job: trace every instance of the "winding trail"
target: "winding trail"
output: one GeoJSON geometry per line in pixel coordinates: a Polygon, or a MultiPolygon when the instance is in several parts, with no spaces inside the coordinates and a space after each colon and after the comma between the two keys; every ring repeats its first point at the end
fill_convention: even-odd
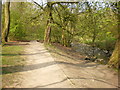
{"type": "MultiPolygon", "coordinates": [[[[25,42],[23,43],[27,43],[30,45],[26,45],[25,52],[23,55],[23,56],[25,59],[25,66],[23,66],[23,70],[15,73],[19,73],[21,76],[20,80],[19,80],[18,84],[15,84],[14,88],[117,88],[118,84],[117,81],[118,83],[117,75],[116,75],[105,67],[105,65],[99,65],[93,62],[87,62],[84,60],[75,60],[67,58],[62,52],[59,52],[58,56],[57,53],[50,52],[45,48],[43,43],[40,43],[35,41],[33,42],[25,42]]],[[[13,72],[12,74],[14,74],[13,72]]]]}

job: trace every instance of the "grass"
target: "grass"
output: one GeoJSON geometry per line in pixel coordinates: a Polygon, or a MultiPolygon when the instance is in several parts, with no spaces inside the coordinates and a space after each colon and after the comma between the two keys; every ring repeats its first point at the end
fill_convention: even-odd
{"type": "Polygon", "coordinates": [[[12,84],[14,84],[16,80],[20,79],[19,78],[19,74],[17,73],[13,74],[14,72],[15,71],[23,69],[21,68],[10,68],[11,66],[24,65],[25,62],[23,60],[25,59],[20,55],[23,54],[24,48],[24,46],[16,45],[4,45],[2,48],[2,79],[3,77],[2,82],[2,86],[3,88],[12,86],[12,84]]]}
{"type": "Polygon", "coordinates": [[[23,59],[20,55],[23,51],[23,47],[21,46],[3,46],[2,49],[2,64],[3,66],[10,65],[10,66],[22,64],[19,62],[23,60],[23,59]]]}
{"type": "Polygon", "coordinates": [[[51,44],[44,44],[44,45],[49,52],[51,52],[51,50],[52,50],[59,52],[63,52],[61,53],[65,52],[59,49],[54,45],[50,43],[51,44]]]}

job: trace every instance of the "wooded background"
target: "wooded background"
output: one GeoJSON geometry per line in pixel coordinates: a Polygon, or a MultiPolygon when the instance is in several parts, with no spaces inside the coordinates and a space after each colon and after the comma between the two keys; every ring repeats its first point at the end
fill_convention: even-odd
{"type": "Polygon", "coordinates": [[[109,57],[108,63],[110,67],[113,67],[118,68],[119,64],[120,36],[119,22],[120,14],[120,2],[76,2],[72,3],[62,2],[49,2],[44,5],[41,5],[36,2],[31,2],[33,3],[27,2],[7,2],[3,4],[2,15],[2,42],[4,43],[10,41],[29,41],[33,40],[44,41],[45,44],[54,43],[58,43],[62,45],[67,47],[71,47],[73,44],[77,44],[81,43],[89,45],[93,47],[93,48],[96,47],[102,50],[108,51],[105,53],[107,53],[111,54],[107,57],[109,57]]]}

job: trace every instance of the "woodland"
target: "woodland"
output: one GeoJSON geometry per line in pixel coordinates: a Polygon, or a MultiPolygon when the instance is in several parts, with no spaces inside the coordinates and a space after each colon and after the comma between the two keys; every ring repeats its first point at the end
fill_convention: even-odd
{"type": "MultiPolygon", "coordinates": [[[[45,44],[50,44],[57,43],[65,47],[71,47],[71,48],[75,45],[82,44],[89,45],[92,49],[93,47],[92,55],[89,56],[90,60],[99,58],[95,55],[95,51],[94,48],[98,48],[103,51],[107,54],[107,57],[106,64],[113,68],[119,68],[119,61],[120,57],[119,53],[120,49],[120,24],[119,26],[120,20],[120,1],[118,2],[66,2],[48,2],[44,4],[42,3],[40,4],[35,1],[31,2],[6,2],[2,4],[2,21],[1,19],[2,25],[1,24],[2,29],[2,33],[1,35],[3,48],[6,42],[13,41],[23,41],[21,42],[36,40],[45,44]]],[[[79,46],[76,47],[79,48],[79,46]]]]}

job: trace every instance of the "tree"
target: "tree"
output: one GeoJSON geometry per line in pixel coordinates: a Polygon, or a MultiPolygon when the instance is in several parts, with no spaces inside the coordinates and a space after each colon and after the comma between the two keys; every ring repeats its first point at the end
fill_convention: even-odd
{"type": "Polygon", "coordinates": [[[2,24],[1,26],[2,19],[1,19],[2,7],[2,1],[0,1],[0,40],[1,38],[1,30],[2,24]]]}
{"type": "Polygon", "coordinates": [[[4,15],[5,19],[4,22],[4,26],[2,36],[2,42],[8,42],[8,38],[10,27],[10,2],[6,2],[5,4],[4,11],[4,15]]]}
{"type": "Polygon", "coordinates": [[[52,22],[53,24],[52,11],[52,5],[54,5],[50,2],[47,3],[47,7],[48,11],[47,9],[48,13],[48,18],[47,23],[47,27],[45,31],[44,39],[44,43],[48,44],[50,41],[51,27],[52,22]]]}
{"type": "Polygon", "coordinates": [[[73,38],[73,34],[75,31],[75,27],[77,20],[77,15],[74,9],[72,8],[73,6],[76,7],[76,4],[72,3],[67,3],[61,2],[63,3],[58,3],[52,7],[55,9],[53,9],[54,11],[53,16],[53,20],[54,26],[52,32],[53,42],[57,42],[63,45],[64,46],[68,46],[68,48],[71,44],[73,38]],[[71,8],[70,6],[71,4],[71,8]],[[60,33],[57,33],[58,32],[60,33]]]}
{"type": "Polygon", "coordinates": [[[11,15],[10,19],[11,23],[10,22],[10,27],[9,40],[25,41],[34,40],[39,40],[39,38],[43,40],[44,28],[45,27],[44,20],[41,19],[43,19],[42,16],[44,16],[40,14],[42,14],[41,10],[37,7],[36,8],[35,4],[28,2],[11,2],[10,11],[10,17],[11,15]],[[41,23],[42,22],[44,23],[41,23]]]}
{"type": "Polygon", "coordinates": [[[116,43],[115,48],[110,58],[110,60],[108,64],[109,64],[109,68],[110,67],[120,68],[119,64],[120,60],[120,24],[119,26],[120,22],[120,1],[118,2],[116,2],[115,5],[115,9],[117,9],[117,11],[115,13],[117,17],[118,21],[118,25],[117,32],[118,32],[117,39],[116,43]]]}
{"type": "MultiPolygon", "coordinates": [[[[44,35],[44,43],[50,43],[53,38],[52,37],[53,33],[55,34],[56,31],[58,31],[53,29],[58,27],[59,29],[63,29],[59,31],[62,33],[59,33],[59,35],[61,38],[58,42],[59,42],[63,45],[66,46],[70,46],[70,44],[72,40],[71,41],[73,34],[70,32],[74,32],[73,31],[75,24],[75,15],[72,10],[70,12],[70,6],[69,8],[70,3],[58,2],[48,2],[46,6],[44,7],[36,2],[33,3],[37,4],[43,11],[43,12],[47,14],[46,17],[47,15],[47,23],[44,35]]],[[[58,41],[58,36],[57,36],[58,34],[57,34],[55,38],[54,36],[54,41],[56,37],[57,38],[58,41]]]]}
{"type": "Polygon", "coordinates": [[[54,2],[52,3],[53,2],[48,2],[46,6],[44,7],[33,0],[33,1],[36,5],[40,7],[41,11],[42,9],[45,14],[46,12],[48,16],[47,17],[47,23],[44,35],[44,43],[47,44],[50,42],[51,26],[52,22],[53,23],[52,10],[52,9],[54,2]]]}

